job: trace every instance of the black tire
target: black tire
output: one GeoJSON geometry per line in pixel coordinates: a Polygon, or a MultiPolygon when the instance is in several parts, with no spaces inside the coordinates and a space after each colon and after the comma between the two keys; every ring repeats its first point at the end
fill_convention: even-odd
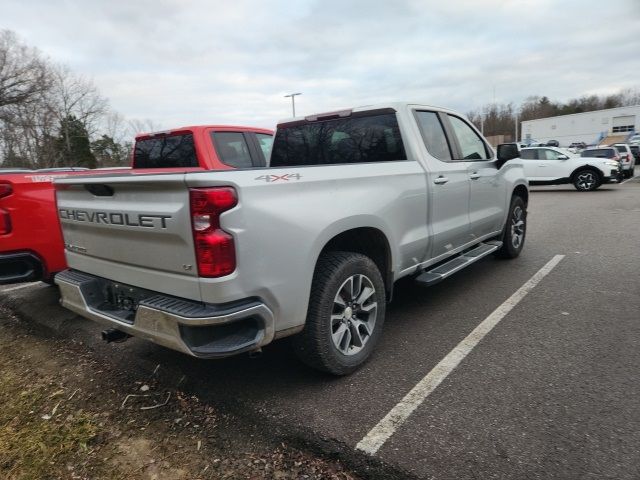
{"type": "MultiPolygon", "coordinates": [[[[295,352],[302,361],[313,368],[336,375],[345,375],[351,373],[365,363],[370,356],[381,334],[385,316],[386,299],[384,283],[380,271],[370,258],[359,253],[336,251],[324,254],[320,257],[313,278],[306,323],[303,331],[292,339],[295,352]],[[345,323],[344,316],[346,309],[341,312],[335,311],[342,309],[336,301],[338,295],[342,300],[343,286],[354,276],[360,278],[360,293],[364,293],[362,285],[370,285],[374,291],[362,304],[371,309],[372,301],[377,304],[370,333],[360,346],[354,347],[357,353],[344,354],[335,344],[332,335],[339,335],[338,329],[349,330],[347,344],[354,338],[352,329],[356,328],[361,333],[360,327],[345,323]],[[333,317],[343,315],[343,320],[336,321],[333,317]]],[[[371,314],[358,307],[354,312],[360,312],[353,315],[354,322],[358,320],[358,314],[363,318],[371,314]]]]}
{"type": "Polygon", "coordinates": [[[632,175],[630,170],[628,170],[623,172],[623,177],[626,179],[631,178],[632,175]]]}
{"type": "Polygon", "coordinates": [[[595,170],[591,169],[583,169],[573,174],[572,181],[576,190],[581,191],[593,191],[600,187],[602,180],[599,174],[595,170]]]}
{"type": "Polygon", "coordinates": [[[527,216],[526,205],[521,196],[514,195],[511,200],[509,211],[503,232],[500,239],[503,243],[500,249],[496,251],[496,256],[501,258],[512,259],[518,257],[524,246],[526,236],[527,216]],[[520,232],[522,233],[518,236],[518,242],[516,242],[514,234],[520,232]],[[518,223],[522,221],[521,225],[518,223]]]}

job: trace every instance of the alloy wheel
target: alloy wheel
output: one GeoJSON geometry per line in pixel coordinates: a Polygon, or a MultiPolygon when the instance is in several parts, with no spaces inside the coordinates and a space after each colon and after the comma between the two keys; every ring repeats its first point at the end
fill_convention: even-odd
{"type": "Polygon", "coordinates": [[[585,190],[591,190],[595,185],[597,181],[594,173],[590,172],[584,172],[579,174],[577,178],[578,182],[577,182],[580,189],[585,190]]]}
{"type": "Polygon", "coordinates": [[[513,247],[517,250],[522,244],[524,239],[525,229],[524,210],[520,206],[516,206],[513,211],[511,219],[511,239],[513,247]]]}
{"type": "Polygon", "coordinates": [[[347,356],[354,355],[362,350],[371,337],[375,328],[377,313],[377,303],[375,299],[375,288],[372,282],[366,275],[357,274],[351,276],[343,282],[334,298],[333,309],[331,316],[331,332],[333,344],[338,351],[347,356]]]}

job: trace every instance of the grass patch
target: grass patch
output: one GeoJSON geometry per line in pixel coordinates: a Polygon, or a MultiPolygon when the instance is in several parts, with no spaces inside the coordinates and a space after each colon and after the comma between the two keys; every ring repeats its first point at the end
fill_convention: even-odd
{"type": "Polygon", "coordinates": [[[78,455],[88,451],[88,445],[96,436],[97,428],[91,416],[80,411],[73,415],[64,408],[63,403],[67,400],[66,396],[56,396],[54,388],[41,382],[27,382],[12,372],[2,371],[0,375],[0,471],[5,479],[37,479],[68,477],[67,463],[78,464],[78,455]],[[57,403],[61,402],[56,414],[46,421],[42,416],[50,414],[57,403]]]}

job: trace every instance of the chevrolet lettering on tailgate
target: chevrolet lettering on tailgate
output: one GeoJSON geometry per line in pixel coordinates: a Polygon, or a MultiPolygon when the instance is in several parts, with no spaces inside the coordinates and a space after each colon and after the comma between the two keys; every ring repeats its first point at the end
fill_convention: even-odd
{"type": "Polygon", "coordinates": [[[79,222],[85,222],[109,225],[115,225],[150,228],[158,228],[167,229],[167,220],[171,219],[170,215],[133,214],[117,212],[93,211],[59,208],[59,215],[61,219],[79,222]]]}

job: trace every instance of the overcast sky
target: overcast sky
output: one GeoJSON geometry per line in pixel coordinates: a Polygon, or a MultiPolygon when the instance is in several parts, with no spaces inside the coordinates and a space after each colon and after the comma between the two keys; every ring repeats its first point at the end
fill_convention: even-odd
{"type": "Polygon", "coordinates": [[[131,118],[149,118],[164,128],[203,123],[230,123],[273,127],[278,119],[291,116],[290,100],[282,97],[289,92],[303,92],[295,101],[301,115],[390,100],[417,100],[466,112],[493,101],[518,103],[531,94],[541,94],[560,101],[590,93],[602,94],[640,86],[640,0],[406,0],[384,1],[371,0],[207,1],[171,0],[1,0],[0,27],[16,31],[25,42],[45,52],[53,60],[67,64],[75,71],[92,78],[115,110],[131,118]]]}

